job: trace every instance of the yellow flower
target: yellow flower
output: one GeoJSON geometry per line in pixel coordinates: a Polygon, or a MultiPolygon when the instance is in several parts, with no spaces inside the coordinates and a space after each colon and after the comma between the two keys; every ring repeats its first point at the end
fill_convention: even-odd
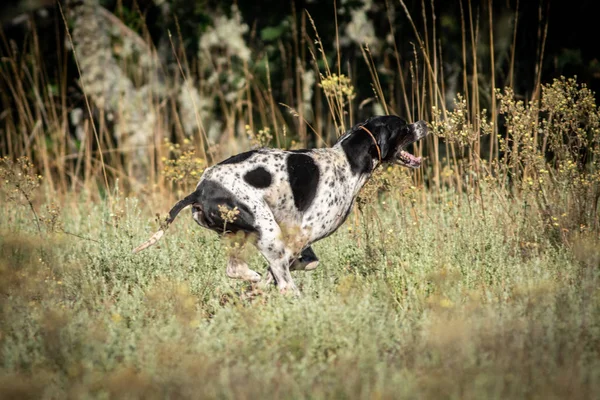
{"type": "Polygon", "coordinates": [[[454,303],[450,300],[446,298],[443,299],[439,301],[441,302],[439,303],[442,308],[452,308],[454,305],[454,303]]]}

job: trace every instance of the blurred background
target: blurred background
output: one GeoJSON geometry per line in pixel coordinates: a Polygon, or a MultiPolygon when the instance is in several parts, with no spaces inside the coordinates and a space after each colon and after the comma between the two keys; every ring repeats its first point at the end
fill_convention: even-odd
{"type": "MultiPolygon", "coordinates": [[[[540,99],[540,86],[560,76],[573,77],[597,93],[600,74],[591,1],[390,1],[183,1],[176,0],[106,1],[6,0],[0,7],[1,36],[0,45],[0,155],[29,157],[54,189],[65,190],[93,185],[105,186],[118,177],[124,186],[141,188],[149,182],[162,186],[183,181],[166,170],[184,154],[189,165],[180,171],[192,181],[198,177],[188,175],[229,155],[257,145],[298,147],[330,145],[348,127],[375,114],[394,113],[411,120],[436,118],[432,106],[453,111],[458,95],[466,102],[466,113],[478,135],[474,148],[484,159],[501,155],[495,135],[481,131],[478,120],[483,110],[496,134],[504,129],[495,98],[495,89],[509,87],[517,100],[540,99]]],[[[421,151],[431,158],[430,168],[417,177],[440,184],[441,163],[450,151],[441,137],[430,137],[421,151]]]]}

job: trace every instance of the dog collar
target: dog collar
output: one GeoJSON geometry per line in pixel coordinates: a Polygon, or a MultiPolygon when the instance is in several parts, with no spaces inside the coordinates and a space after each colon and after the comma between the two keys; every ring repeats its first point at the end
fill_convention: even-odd
{"type": "Polygon", "coordinates": [[[360,128],[367,132],[373,141],[376,147],[378,155],[379,164],[381,164],[382,160],[381,155],[381,151],[379,146],[373,134],[365,127],[361,125],[359,128],[360,128]]]}

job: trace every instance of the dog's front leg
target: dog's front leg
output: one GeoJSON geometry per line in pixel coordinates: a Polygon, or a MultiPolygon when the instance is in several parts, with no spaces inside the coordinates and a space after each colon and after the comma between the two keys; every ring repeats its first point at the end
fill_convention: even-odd
{"type": "Polygon", "coordinates": [[[269,275],[273,277],[273,279],[279,290],[283,294],[293,294],[298,295],[299,291],[296,286],[293,280],[289,270],[289,262],[281,259],[274,262],[269,262],[269,275]]]}
{"type": "Polygon", "coordinates": [[[265,258],[269,265],[269,275],[264,282],[267,286],[273,279],[281,293],[286,293],[291,292],[297,294],[298,290],[294,282],[290,273],[290,261],[293,260],[293,254],[276,235],[264,235],[257,241],[257,248],[265,258]]]}
{"type": "MultiPolygon", "coordinates": [[[[293,271],[311,271],[317,268],[319,264],[319,260],[314,252],[311,247],[307,247],[309,248],[304,249],[299,257],[293,259],[288,270],[293,271]]],[[[263,287],[267,287],[274,282],[274,278],[273,274],[269,268],[266,278],[262,281],[263,287]]]]}

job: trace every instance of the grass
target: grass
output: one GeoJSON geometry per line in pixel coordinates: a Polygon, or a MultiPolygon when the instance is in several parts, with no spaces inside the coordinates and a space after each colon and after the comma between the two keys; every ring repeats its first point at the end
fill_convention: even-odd
{"type": "MultiPolygon", "coordinates": [[[[598,238],[581,235],[571,250],[556,246],[534,230],[520,228],[517,221],[529,218],[523,211],[514,211],[510,219],[500,207],[469,209],[466,203],[415,201],[391,195],[377,205],[377,222],[356,216],[337,233],[314,246],[322,264],[312,273],[295,273],[303,295],[299,298],[280,296],[275,289],[254,295],[249,284],[228,280],[225,274],[225,248],[217,235],[195,226],[191,218],[180,218],[157,247],[133,256],[130,250],[155,227],[136,199],[120,199],[120,204],[87,204],[71,198],[73,206],[62,217],[65,231],[75,232],[88,240],[58,233],[39,235],[27,207],[2,207],[0,246],[0,353],[0,398],[441,398],[596,398],[600,392],[600,310],[598,238]]],[[[264,272],[265,266],[259,254],[248,254],[251,268],[264,272]]]]}
{"type": "MultiPolygon", "coordinates": [[[[401,59],[396,41],[379,57],[366,47],[360,49],[366,65],[344,63],[339,52],[328,59],[313,19],[305,12],[294,13],[292,42],[297,66],[269,64],[269,55],[258,48],[247,62],[215,50],[206,66],[186,58],[176,39],[170,41],[179,72],[165,78],[165,92],[151,96],[145,106],[155,122],[147,143],[136,147],[120,141],[103,116],[107,112],[127,120],[127,110],[105,110],[98,106],[93,89],[85,92],[85,107],[71,104],[66,81],[48,71],[66,69],[67,53],[57,52],[64,65],[48,66],[42,58],[35,28],[22,53],[4,42],[0,72],[1,100],[6,109],[0,133],[0,219],[0,398],[409,398],[590,399],[600,397],[600,218],[600,111],[587,85],[569,77],[542,84],[541,67],[548,23],[538,25],[539,64],[530,96],[514,92],[517,19],[511,29],[510,62],[495,63],[493,13],[461,3],[462,61],[455,99],[448,99],[442,59],[448,62],[434,11],[424,3],[422,17],[412,16],[400,1],[418,45],[412,59],[401,59]],[[168,210],[174,199],[189,191],[206,166],[253,145],[278,145],[289,148],[326,144],[373,107],[429,123],[433,134],[411,151],[426,158],[423,167],[410,174],[397,168],[380,169],[361,193],[355,211],[337,233],[313,246],[322,263],[315,272],[293,273],[303,295],[298,298],[282,296],[275,290],[263,291],[225,277],[226,244],[182,215],[157,246],[134,256],[130,251],[158,228],[154,213],[168,210]],[[216,65],[224,65],[247,81],[242,88],[212,85],[207,77],[223,73],[216,65]],[[357,69],[367,67],[374,93],[357,93],[357,69]],[[490,53],[479,52],[478,37],[489,29],[490,53]],[[285,71],[285,85],[270,75],[277,68],[285,71]],[[221,135],[208,141],[211,126],[221,135]],[[378,76],[390,64],[396,71],[378,76]]],[[[133,40],[144,54],[144,40],[113,17],[125,40],[133,40]]],[[[266,265],[258,253],[244,251],[251,268],[264,273],[266,265]]],[[[143,67],[124,59],[118,64],[144,77],[143,67]]],[[[95,77],[93,62],[79,72],[82,77],[95,77]]],[[[396,37],[389,8],[391,36],[396,37]]]]}

